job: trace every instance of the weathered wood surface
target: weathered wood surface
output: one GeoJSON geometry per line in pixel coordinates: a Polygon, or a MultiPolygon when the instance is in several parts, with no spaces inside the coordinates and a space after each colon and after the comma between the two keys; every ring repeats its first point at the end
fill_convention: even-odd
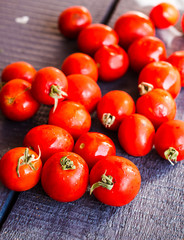
{"type": "MultiPolygon", "coordinates": [[[[2,227],[0,234],[0,239],[73,239],[87,239],[91,240],[114,239],[122,240],[145,239],[155,240],[160,239],[182,239],[184,235],[183,229],[184,217],[184,183],[183,179],[184,173],[184,167],[182,161],[173,167],[159,157],[153,148],[151,153],[144,157],[136,158],[127,155],[120,147],[117,140],[117,133],[113,133],[106,130],[101,126],[94,112],[91,131],[98,131],[107,134],[116,142],[117,154],[128,158],[136,164],[141,172],[142,180],[141,190],[136,198],[129,205],[119,208],[107,206],[99,202],[87,192],[81,199],[71,203],[59,203],[46,196],[40,185],[29,191],[21,193],[8,217],[2,227]]],[[[70,1],[64,2],[55,0],[51,2],[46,0],[30,1],[7,1],[0,2],[0,18],[2,18],[0,28],[1,35],[0,42],[1,53],[0,64],[1,69],[11,61],[25,60],[33,64],[37,69],[49,65],[59,67],[66,56],[78,50],[75,41],[67,41],[59,35],[56,24],[58,14],[66,7],[75,3],[87,6],[96,22],[100,22],[108,8],[110,1],[70,1]],[[14,21],[15,17],[26,15],[30,17],[30,22],[25,25],[17,25],[14,21]]],[[[21,144],[25,133],[33,126],[47,122],[49,108],[43,106],[35,117],[21,124],[8,121],[1,116],[0,121],[1,135],[0,139],[1,155],[9,149],[21,144]]],[[[127,91],[136,100],[138,96],[137,89],[137,75],[129,70],[125,76],[113,83],[105,83],[99,82],[103,94],[113,89],[119,89],[127,91]]],[[[121,14],[129,10],[140,10],[148,14],[154,3],[149,0],[145,1],[131,0],[127,1],[121,0],[118,4],[108,24],[113,27],[115,21],[121,14]]],[[[178,23],[175,29],[169,29],[161,31],[157,31],[157,35],[166,43],[168,54],[176,50],[184,50],[184,36],[179,34],[181,28],[178,23]]],[[[184,120],[184,110],[183,106],[184,88],[176,100],[177,104],[177,114],[176,118],[184,120]]],[[[0,192],[4,196],[0,203],[0,207],[9,193],[6,189],[0,186],[0,192]]],[[[178,0],[177,5],[182,13],[184,10],[184,0],[178,0]]]]}

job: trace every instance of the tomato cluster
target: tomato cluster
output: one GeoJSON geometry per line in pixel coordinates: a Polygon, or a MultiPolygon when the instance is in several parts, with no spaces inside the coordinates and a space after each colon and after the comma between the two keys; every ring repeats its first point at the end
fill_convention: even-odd
{"type": "MultiPolygon", "coordinates": [[[[169,4],[164,3],[156,6],[150,11],[150,17],[138,11],[130,11],[119,17],[115,23],[114,28],[99,23],[93,24],[90,12],[84,6],[74,6],[64,10],[60,15],[58,21],[58,27],[64,37],[77,39],[78,47],[81,52],[71,54],[64,60],[60,70],[50,66],[37,70],[27,62],[16,62],[5,67],[1,76],[4,85],[0,92],[0,109],[7,118],[17,121],[22,121],[32,117],[38,110],[41,103],[51,106],[47,124],[34,127],[24,136],[23,147],[14,148],[4,154],[0,161],[0,179],[5,186],[16,191],[25,191],[36,185],[40,179],[44,190],[52,198],[58,201],[65,202],[77,200],[86,192],[89,181],[90,183],[90,193],[94,193],[97,199],[106,204],[114,206],[121,206],[127,204],[135,198],[139,191],[141,183],[141,175],[134,163],[127,159],[116,155],[116,148],[112,140],[106,135],[96,132],[89,132],[91,125],[91,114],[96,110],[98,119],[107,130],[117,131],[120,145],[128,154],[136,157],[143,156],[149,153],[154,146],[159,155],[173,164],[184,159],[184,122],[180,120],[174,120],[176,112],[176,105],[175,100],[184,84],[184,51],[173,52],[167,59],[165,45],[161,40],[155,36],[155,27],[164,28],[174,25],[179,17],[179,12],[175,7],[169,4]],[[114,81],[124,76],[130,66],[134,71],[138,72],[138,88],[140,96],[135,103],[131,95],[122,90],[113,90],[102,96],[101,90],[97,82],[98,78],[102,81],[107,82],[114,81]]],[[[182,17],[182,27],[184,28],[184,17],[182,17]]]]}

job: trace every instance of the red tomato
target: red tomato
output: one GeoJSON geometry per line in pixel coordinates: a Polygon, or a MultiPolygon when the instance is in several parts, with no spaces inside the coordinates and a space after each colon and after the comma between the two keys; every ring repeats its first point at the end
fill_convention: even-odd
{"type": "Polygon", "coordinates": [[[163,123],[174,118],[176,114],[176,104],[170,93],[162,89],[157,88],[138,98],[136,105],[137,113],[141,114],[147,117],[153,124],[155,128],[157,128],[163,123]]]}
{"type": "Polygon", "coordinates": [[[181,89],[181,82],[180,75],[177,69],[167,62],[163,61],[159,61],[157,62],[153,62],[145,66],[140,73],[138,81],[138,84],[140,95],[142,95],[146,93],[154,88],[160,88],[166,90],[171,94],[173,98],[177,97],[181,89]]]}
{"type": "Polygon", "coordinates": [[[97,161],[98,161],[105,158],[106,156],[115,155],[116,155],[116,149],[114,144],[112,140],[107,136],[103,134],[96,132],[89,132],[80,136],[80,137],[77,141],[74,147],[74,152],[76,152],[78,154],[87,162],[89,169],[91,169],[97,161]]]}
{"type": "Polygon", "coordinates": [[[88,184],[89,172],[88,167],[85,161],[78,155],[74,153],[70,152],[58,152],[49,158],[43,167],[41,181],[44,191],[52,198],[57,201],[64,202],[69,202],[74,201],[80,198],[85,192],[87,188],[88,184]]]}
{"type": "Polygon", "coordinates": [[[117,33],[119,37],[119,43],[123,48],[128,49],[131,43],[140,38],[146,36],[154,36],[155,34],[155,29],[153,24],[149,17],[143,13],[138,11],[129,11],[120,16],[115,23],[114,29],[117,33]]]}
{"type": "Polygon", "coordinates": [[[155,136],[155,146],[156,150],[161,157],[168,160],[171,164],[175,163],[184,159],[184,121],[178,120],[171,120],[162,124],[158,129],[155,136]]]}
{"type": "Polygon", "coordinates": [[[86,107],[87,111],[92,112],[96,109],[97,104],[101,98],[101,92],[100,88],[96,82],[91,78],[87,76],[80,74],[72,74],[67,77],[68,83],[68,100],[74,101],[80,103],[86,107]]]}
{"type": "Polygon", "coordinates": [[[127,93],[123,91],[119,90],[114,90],[105,94],[99,102],[97,106],[97,114],[98,118],[105,127],[111,130],[117,130],[120,124],[124,117],[131,114],[135,112],[135,104],[131,96],[127,93]]]}
{"type": "Polygon", "coordinates": [[[177,51],[173,53],[168,57],[167,61],[173,65],[173,66],[177,68],[180,74],[181,78],[181,86],[184,87],[184,50],[182,51],[177,51]]]}
{"type": "Polygon", "coordinates": [[[72,101],[63,101],[58,104],[58,106],[54,112],[52,107],[51,111],[50,109],[48,124],[55,125],[65,129],[66,130],[73,136],[74,140],[78,139],[83,133],[88,132],[91,126],[91,117],[83,105],[80,104],[72,101]]]}
{"type": "Polygon", "coordinates": [[[41,153],[41,157],[42,163],[45,163],[47,159],[53,155],[55,153],[61,151],[72,151],[74,145],[74,141],[71,135],[65,130],[57,126],[46,124],[48,125],[40,125],[35,127],[30,130],[29,131],[24,138],[23,145],[32,149],[39,154],[39,150],[41,153]]]}
{"type": "Polygon", "coordinates": [[[141,183],[141,176],[139,171],[135,164],[129,160],[125,158],[117,156],[107,156],[106,158],[99,161],[95,164],[90,173],[90,187],[91,185],[90,193],[94,192],[93,193],[98,200],[105,204],[113,206],[122,206],[127,204],[135,198],[139,191],[141,183]]]}
{"type": "Polygon", "coordinates": [[[38,102],[49,105],[53,105],[54,103],[54,108],[56,108],[58,101],[63,101],[66,97],[67,96],[68,84],[67,80],[63,72],[56,68],[52,67],[46,67],[41,69],[36,73],[36,74],[32,84],[32,93],[34,97],[38,102]]]}
{"type": "Polygon", "coordinates": [[[3,82],[7,82],[14,79],[22,79],[27,81],[31,83],[32,83],[32,81],[36,72],[35,68],[30,64],[26,62],[15,62],[6,66],[3,70],[1,76],[1,78],[3,82]]]}
{"type": "Polygon", "coordinates": [[[65,75],[67,76],[73,74],[82,74],[91,77],[96,83],[98,79],[98,70],[95,62],[89,55],[82,53],[74,53],[70,55],[64,60],[64,61],[61,68],[65,75]]]}
{"type": "Polygon", "coordinates": [[[155,26],[155,27],[163,29],[163,28],[167,28],[173,25],[175,25],[179,18],[179,12],[172,4],[164,2],[161,3],[157,5],[152,8],[150,13],[150,17],[153,22],[155,26]]]}
{"type": "Polygon", "coordinates": [[[133,156],[143,156],[149,153],[151,150],[153,146],[155,131],[154,127],[150,120],[148,120],[145,116],[138,114],[133,114],[124,118],[119,128],[118,133],[118,137],[120,144],[125,151],[129,154],[133,156]]]}
{"type": "Polygon", "coordinates": [[[90,25],[81,31],[78,37],[78,46],[81,51],[91,55],[93,55],[101,46],[106,45],[117,44],[119,39],[117,33],[110,27],[106,25],[102,24],[92,24],[90,25]]]}
{"type": "Polygon", "coordinates": [[[73,6],[66,8],[60,15],[58,21],[58,26],[60,31],[65,37],[73,39],[77,37],[80,31],[86,27],[92,22],[92,18],[90,13],[86,7],[82,6],[73,6]]]}
{"type": "Polygon", "coordinates": [[[96,62],[98,67],[99,75],[100,79],[104,81],[112,81],[117,79],[121,77],[125,74],[127,70],[129,65],[129,61],[127,53],[120,47],[117,45],[110,45],[108,46],[103,46],[97,50],[97,51],[94,56],[94,58],[96,62]]]}
{"type": "Polygon", "coordinates": [[[184,13],[182,16],[181,24],[183,32],[184,32],[184,13]]]}
{"type": "Polygon", "coordinates": [[[32,150],[27,148],[22,147],[18,147],[10,150],[4,154],[0,161],[0,179],[3,184],[8,188],[15,191],[25,191],[32,188],[33,187],[37,184],[40,178],[41,174],[42,164],[41,160],[37,154],[32,150]]]}
{"type": "Polygon", "coordinates": [[[166,51],[164,43],[159,39],[157,37],[153,37],[147,36],[149,37],[144,37],[133,42],[130,46],[128,50],[128,52],[131,68],[132,66],[132,69],[138,72],[149,63],[164,60],[166,59],[166,51]]]}
{"type": "Polygon", "coordinates": [[[10,81],[4,85],[0,92],[0,108],[3,114],[8,118],[15,121],[23,121],[28,119],[32,117],[38,110],[40,105],[39,104],[32,96],[31,93],[31,85],[32,84],[27,81],[20,79],[15,79],[10,81]]]}

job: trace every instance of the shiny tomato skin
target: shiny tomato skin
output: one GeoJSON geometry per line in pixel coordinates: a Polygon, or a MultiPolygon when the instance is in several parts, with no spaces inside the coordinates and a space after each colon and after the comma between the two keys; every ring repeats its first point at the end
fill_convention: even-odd
{"type": "Polygon", "coordinates": [[[181,86],[184,87],[184,50],[180,50],[182,51],[177,51],[172,53],[168,58],[167,61],[173,65],[173,66],[177,68],[180,74],[181,80],[181,86]]]}
{"type": "Polygon", "coordinates": [[[175,118],[176,112],[176,104],[170,93],[162,89],[157,88],[138,98],[138,99],[136,103],[136,107],[137,113],[141,114],[147,117],[153,124],[156,129],[163,123],[169,120],[173,120],[175,118]]]}
{"type": "Polygon", "coordinates": [[[68,56],[64,61],[61,68],[65,75],[67,76],[73,74],[82,74],[91,77],[96,83],[98,79],[98,69],[96,64],[94,60],[88,55],[87,54],[78,52],[79,53],[74,53],[68,56]]]}
{"type": "Polygon", "coordinates": [[[184,14],[182,16],[181,23],[182,29],[184,33],[184,14]]]}
{"type": "Polygon", "coordinates": [[[24,138],[23,145],[32,149],[38,154],[39,154],[39,149],[40,147],[41,155],[41,159],[43,164],[45,163],[47,159],[53,155],[55,153],[61,151],[71,151],[73,150],[74,142],[73,138],[70,133],[69,134],[66,130],[54,125],[44,124],[45,125],[40,125],[33,128],[28,131],[24,138]]]}
{"type": "Polygon", "coordinates": [[[89,131],[91,126],[91,117],[90,115],[83,105],[72,101],[66,100],[67,101],[60,102],[57,107],[55,111],[53,113],[53,108],[50,110],[48,123],[52,125],[55,125],[65,129],[66,130],[73,136],[74,140],[78,139],[82,134],[89,131]]]}
{"type": "Polygon", "coordinates": [[[91,78],[87,76],[80,74],[72,74],[67,77],[68,83],[68,95],[67,99],[73,101],[80,103],[86,107],[87,111],[92,112],[96,109],[97,104],[101,98],[101,92],[100,88],[96,82],[91,78]]]}
{"type": "Polygon", "coordinates": [[[139,74],[138,85],[142,83],[148,83],[152,85],[154,89],[155,88],[159,88],[163,89],[167,91],[171,94],[173,98],[176,98],[178,95],[181,89],[181,80],[180,75],[178,70],[169,63],[164,61],[157,61],[159,62],[154,62],[150,63],[143,68],[139,74]]]}
{"type": "Polygon", "coordinates": [[[99,48],[96,52],[94,56],[94,58],[97,64],[98,68],[99,76],[102,81],[107,81],[107,82],[116,80],[117,79],[121,77],[125,74],[127,70],[129,65],[129,61],[127,53],[121,47],[117,45],[111,45],[107,46],[103,46],[99,48]]]}
{"type": "Polygon", "coordinates": [[[57,201],[64,202],[69,202],[74,201],[80,198],[85,192],[87,188],[88,184],[89,174],[89,170],[87,165],[83,158],[79,156],[79,155],[72,152],[58,152],[51,156],[47,161],[43,167],[41,179],[42,186],[45,192],[52,198],[57,201]],[[76,168],[75,169],[63,170],[61,165],[60,162],[61,158],[65,156],[71,160],[75,166],[76,168]]]}
{"type": "Polygon", "coordinates": [[[119,41],[117,33],[110,27],[106,25],[98,23],[99,24],[92,24],[87,27],[81,31],[78,37],[78,46],[81,51],[90,55],[94,55],[94,54],[101,46],[106,45],[118,44],[118,40],[119,41]]]}
{"type": "Polygon", "coordinates": [[[42,165],[41,159],[38,156],[33,150],[29,149],[29,154],[33,154],[35,156],[35,160],[32,163],[35,170],[34,170],[27,164],[20,166],[19,171],[20,176],[18,177],[16,170],[18,162],[18,160],[22,155],[23,157],[26,148],[24,147],[18,147],[12,149],[5,153],[1,159],[0,160],[0,179],[3,184],[8,188],[11,190],[16,191],[25,191],[32,188],[33,187],[37,184],[40,179],[41,175],[42,165]]]}
{"type": "Polygon", "coordinates": [[[158,129],[155,136],[155,148],[158,153],[162,158],[166,159],[164,152],[171,147],[175,148],[178,152],[179,154],[177,157],[177,161],[180,161],[184,159],[184,121],[180,120],[171,120],[162,124],[158,129]]]}
{"type": "Polygon", "coordinates": [[[102,97],[97,106],[97,114],[98,118],[104,126],[108,129],[113,130],[117,130],[120,124],[124,117],[131,114],[135,112],[135,105],[134,101],[131,96],[127,93],[123,91],[119,90],[114,90],[107,93],[102,97]],[[104,118],[106,114],[110,114],[111,115],[110,118],[115,118],[110,124],[106,124],[106,121],[105,123],[104,118]]]}
{"type": "Polygon", "coordinates": [[[137,157],[139,156],[143,156],[149,153],[151,150],[153,146],[155,131],[154,127],[150,120],[145,117],[145,116],[138,114],[133,114],[124,118],[118,130],[118,137],[120,144],[125,151],[130,155],[137,157]]]}
{"type": "Polygon", "coordinates": [[[159,39],[160,38],[149,36],[145,36],[147,37],[142,37],[142,38],[135,41],[131,44],[128,50],[128,54],[130,62],[130,65],[134,71],[140,72],[141,71],[143,67],[152,62],[157,61],[165,60],[166,58],[166,51],[164,43],[159,39]]]}
{"type": "Polygon", "coordinates": [[[23,62],[15,62],[8,65],[4,68],[1,75],[1,79],[3,82],[7,82],[14,79],[22,79],[27,81],[31,83],[32,83],[32,81],[36,72],[35,68],[30,64],[22,61],[23,62]]]}
{"type": "MultiPolygon", "coordinates": [[[[51,91],[51,86],[54,85],[59,87],[63,92],[67,93],[68,87],[68,83],[66,77],[63,72],[58,69],[54,67],[46,67],[44,68],[43,68],[38,71],[37,72],[32,83],[32,94],[36,100],[40,103],[48,105],[53,105],[54,103],[54,98],[49,95],[51,91]]],[[[61,96],[64,96],[58,100],[61,101],[65,99],[67,97],[63,95],[61,96]]]]}
{"type": "Polygon", "coordinates": [[[58,19],[58,26],[61,33],[62,34],[66,37],[72,39],[78,38],[77,37],[80,31],[86,27],[91,24],[92,20],[91,14],[90,13],[86,7],[82,6],[71,6],[62,11],[58,19]]]}
{"type": "Polygon", "coordinates": [[[141,183],[141,176],[139,171],[135,164],[129,160],[123,157],[115,156],[108,156],[104,159],[100,160],[95,164],[90,173],[90,186],[97,182],[101,180],[101,176],[105,173],[107,176],[109,175],[113,177],[113,181],[114,185],[112,189],[109,190],[100,186],[93,191],[93,193],[98,200],[105,204],[113,206],[122,206],[127,204],[135,198],[139,191],[141,183]]]}
{"type": "Polygon", "coordinates": [[[114,28],[114,29],[117,33],[119,37],[119,43],[123,48],[128,49],[129,46],[136,40],[142,37],[147,36],[154,36],[155,34],[155,28],[152,22],[148,16],[141,12],[137,11],[128,11],[119,17],[115,23],[114,28]]]}
{"type": "Polygon", "coordinates": [[[179,12],[176,8],[176,7],[169,3],[163,2],[157,5],[152,8],[150,13],[150,17],[153,22],[155,26],[156,27],[162,29],[167,28],[173,25],[175,25],[179,18],[179,12]]]}
{"type": "Polygon", "coordinates": [[[74,148],[74,152],[78,154],[85,160],[88,165],[89,169],[91,169],[97,161],[98,161],[105,158],[106,156],[115,155],[116,155],[116,149],[114,144],[112,140],[107,136],[101,133],[95,132],[90,132],[82,134],[75,144],[74,148]]]}
{"type": "Polygon", "coordinates": [[[38,110],[40,105],[39,104],[32,96],[31,91],[31,83],[27,81],[20,79],[13,79],[6,83],[3,87],[0,92],[0,108],[3,114],[9,119],[16,121],[23,121],[28,119],[32,117],[38,110]]]}

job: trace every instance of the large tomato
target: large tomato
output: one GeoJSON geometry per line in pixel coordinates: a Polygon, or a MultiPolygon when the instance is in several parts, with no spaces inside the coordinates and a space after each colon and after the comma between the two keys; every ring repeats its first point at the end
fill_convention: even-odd
{"type": "Polygon", "coordinates": [[[41,153],[41,159],[43,163],[45,163],[47,159],[55,153],[61,151],[72,151],[74,143],[74,141],[71,135],[65,130],[57,126],[47,124],[44,125],[40,125],[35,127],[30,130],[29,131],[24,138],[23,145],[32,149],[39,154],[39,150],[41,153]]]}
{"type": "Polygon", "coordinates": [[[39,180],[41,175],[42,163],[40,158],[33,150],[23,147],[19,147],[10,150],[4,154],[2,158],[0,160],[0,179],[3,184],[8,188],[15,191],[24,191],[29,189],[33,187],[37,184],[39,180]]]}
{"type": "Polygon", "coordinates": [[[70,152],[58,152],[49,158],[43,167],[41,179],[41,182],[44,190],[49,196],[55,200],[62,202],[69,202],[74,201],[80,198],[85,192],[87,188],[88,184],[89,174],[89,170],[87,165],[83,158],[77,154],[70,152]]]}
{"type": "Polygon", "coordinates": [[[97,162],[92,169],[90,173],[90,187],[91,185],[90,193],[94,192],[93,193],[98,200],[108,205],[115,206],[122,206],[127,204],[135,198],[139,191],[141,183],[141,176],[139,171],[135,164],[129,160],[125,158],[117,156],[107,156],[106,158],[97,162]]]}
{"type": "Polygon", "coordinates": [[[92,24],[87,27],[81,31],[78,37],[78,46],[81,51],[88,54],[93,55],[101,46],[106,45],[118,44],[118,40],[119,41],[117,33],[110,27],[106,25],[97,23],[99,24],[92,24]]]}
{"type": "Polygon", "coordinates": [[[155,34],[155,29],[153,24],[149,17],[143,13],[138,11],[129,11],[120,16],[115,23],[114,29],[117,33],[119,37],[119,43],[123,48],[128,49],[131,43],[140,38],[146,36],[154,36],[155,34]]]}
{"type": "Polygon", "coordinates": [[[3,114],[8,118],[15,121],[22,121],[28,119],[34,115],[38,110],[40,105],[39,104],[33,97],[31,93],[31,83],[27,81],[20,79],[13,79],[6,83],[3,87],[0,92],[0,108],[3,114]]]}

